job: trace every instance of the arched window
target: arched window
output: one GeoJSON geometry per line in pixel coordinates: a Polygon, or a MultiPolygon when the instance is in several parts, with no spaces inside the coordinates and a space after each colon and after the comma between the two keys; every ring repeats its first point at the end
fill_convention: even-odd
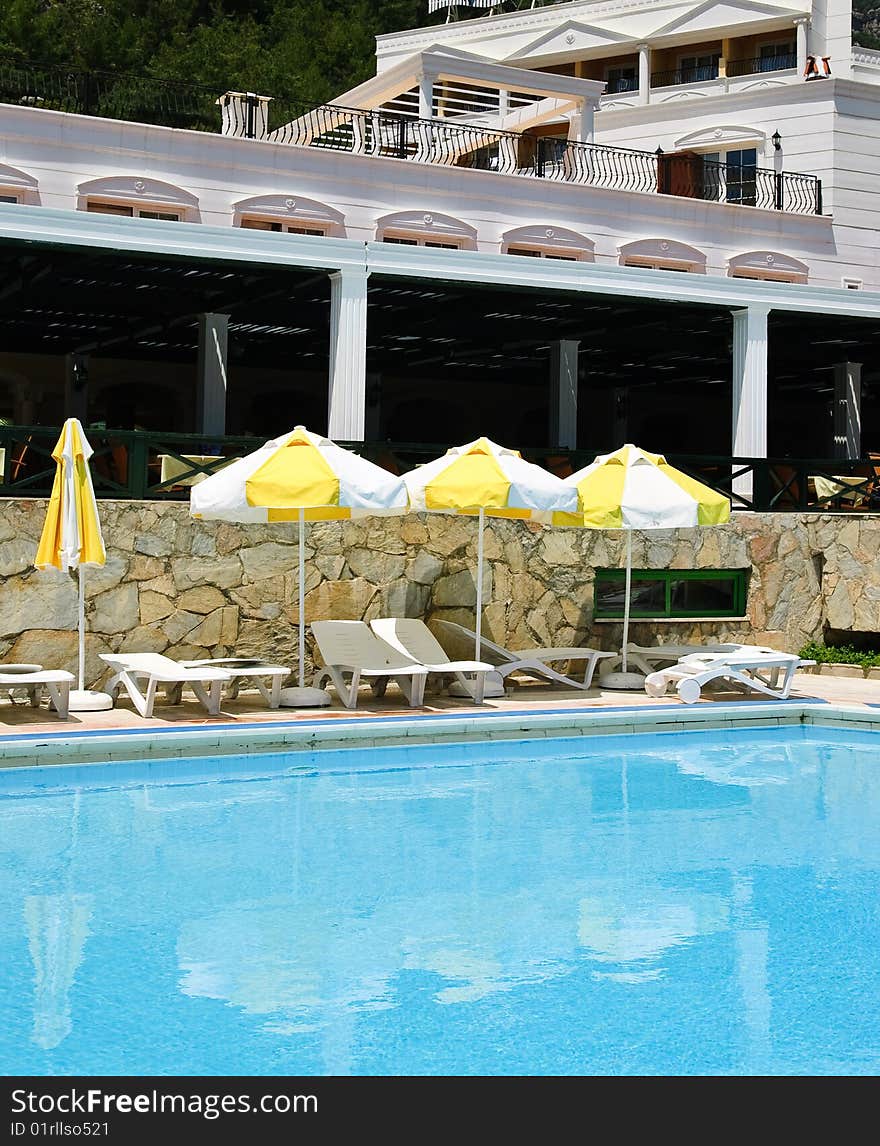
{"type": "Polygon", "coordinates": [[[502,237],[502,253],[519,256],[532,257],[570,261],[594,261],[594,243],[579,233],[560,227],[532,225],[509,230],[502,237]]]}
{"type": "Polygon", "coordinates": [[[15,203],[38,204],[37,180],[21,170],[4,164],[0,164],[0,203],[15,203]]]}
{"type": "Polygon", "coordinates": [[[658,239],[646,239],[623,245],[619,249],[620,262],[622,266],[640,267],[697,273],[706,273],[706,255],[698,249],[674,240],[658,239]]]}
{"type": "Polygon", "coordinates": [[[135,217],[155,219],[166,221],[199,221],[198,198],[180,187],[154,179],[136,176],[118,176],[89,181],[78,186],[78,208],[87,212],[124,217],[135,217]]]}
{"type": "Polygon", "coordinates": [[[253,197],[234,203],[234,225],[247,229],[319,236],[323,235],[341,237],[345,236],[344,214],[321,202],[295,195],[279,195],[253,197]]]}
{"type": "Polygon", "coordinates": [[[377,221],[377,241],[402,245],[452,249],[465,249],[472,250],[476,248],[476,229],[453,216],[417,211],[407,211],[387,215],[377,221]]]}
{"type": "Polygon", "coordinates": [[[733,277],[797,283],[807,283],[809,268],[805,263],[786,255],[769,251],[752,251],[733,257],[728,262],[728,276],[733,277]]]}

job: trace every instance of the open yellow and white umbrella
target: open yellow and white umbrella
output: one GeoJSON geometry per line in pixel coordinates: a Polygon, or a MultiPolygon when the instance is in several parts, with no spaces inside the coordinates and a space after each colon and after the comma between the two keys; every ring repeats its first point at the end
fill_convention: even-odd
{"type": "Polygon", "coordinates": [[[305,687],[305,522],[347,519],[371,515],[398,515],[407,512],[407,491],[401,479],[326,438],[297,425],[292,432],[272,440],[254,452],[230,464],[192,488],[190,508],[194,518],[242,523],[299,522],[299,688],[283,690],[284,706],[317,706],[331,702],[326,691],[305,687]]]}
{"type": "Polygon", "coordinates": [[[77,418],[70,418],[65,422],[52,454],[57,467],[46,517],[34,564],[41,569],[53,567],[65,572],[71,569],[78,569],[78,688],[70,693],[70,710],[77,711],[110,709],[113,702],[108,694],[86,690],[84,685],[85,665],[85,622],[83,566],[87,564],[104,565],[106,556],[91,474],[88,463],[93,451],[77,418]]]}
{"type": "Polygon", "coordinates": [[[475,659],[480,660],[483,574],[483,537],[485,516],[551,522],[554,512],[575,512],[577,507],[577,492],[540,466],[525,461],[517,451],[503,447],[483,437],[465,445],[449,449],[446,454],[404,475],[411,510],[474,515],[478,516],[478,549],[476,591],[476,636],[475,659]]]}
{"type": "Polygon", "coordinates": [[[555,525],[569,525],[600,529],[624,529],[627,537],[624,618],[622,645],[622,672],[602,676],[602,687],[641,688],[645,677],[626,671],[632,571],[632,534],[634,530],[665,529],[717,525],[730,520],[730,501],[725,496],[668,464],[663,455],[649,453],[627,443],[615,452],[599,456],[589,465],[564,479],[564,483],[578,492],[578,511],[574,514],[555,514],[553,520],[555,525]]]}

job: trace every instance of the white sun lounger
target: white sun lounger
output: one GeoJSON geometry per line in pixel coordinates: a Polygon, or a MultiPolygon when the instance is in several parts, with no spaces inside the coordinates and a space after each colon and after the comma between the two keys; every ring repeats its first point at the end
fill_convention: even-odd
{"type": "Polygon", "coordinates": [[[102,660],[108,663],[115,674],[107,684],[107,690],[114,698],[123,686],[139,714],[146,719],[152,716],[156,692],[159,685],[170,686],[169,697],[173,703],[178,702],[182,685],[190,687],[209,715],[219,715],[222,687],[232,679],[230,673],[221,668],[209,666],[192,668],[158,653],[100,654],[102,660]]]}
{"type": "MultiPolygon", "coordinates": [[[[516,672],[543,677],[551,681],[581,690],[590,689],[597,663],[602,659],[613,658],[616,654],[587,647],[556,647],[521,650],[509,650],[482,636],[481,641],[481,654],[504,679],[516,672]],[[564,661],[585,661],[583,679],[564,674],[552,668],[550,664],[564,661]]],[[[441,620],[436,623],[459,641],[463,638],[473,644],[477,638],[474,632],[455,622],[441,620]]]]}
{"type": "Polygon", "coordinates": [[[424,665],[430,673],[454,677],[465,692],[472,697],[477,704],[483,704],[486,674],[494,672],[494,664],[480,661],[451,661],[434,635],[422,620],[413,618],[386,618],[370,621],[371,628],[378,637],[414,663],[424,665]]]}
{"type": "Polygon", "coordinates": [[[742,648],[734,652],[699,653],[687,655],[674,665],[648,675],[645,681],[645,689],[649,696],[657,698],[665,694],[669,684],[674,683],[679,697],[684,703],[694,703],[700,698],[702,687],[714,681],[724,681],[734,688],[755,692],[778,699],[788,698],[795,673],[800,669],[813,665],[815,661],[803,660],[796,655],[765,649],[750,649],[742,648]]]}
{"type": "Polygon", "coordinates": [[[38,708],[41,702],[44,688],[48,692],[50,705],[54,708],[62,720],[67,720],[69,712],[69,694],[74,678],[73,674],[64,670],[46,670],[36,664],[10,664],[0,664],[0,691],[7,692],[11,700],[14,700],[13,693],[20,690],[25,692],[32,707],[38,708]]]}
{"type": "MultiPolygon", "coordinates": [[[[775,651],[767,647],[748,645],[737,643],[677,644],[667,644],[651,646],[643,646],[633,643],[627,643],[627,670],[640,672],[646,676],[664,667],[673,665],[686,656],[713,653],[731,653],[741,651],[770,652],[775,651]]],[[[605,661],[599,668],[600,678],[621,668],[623,659],[622,653],[616,653],[613,659],[605,661]]]]}
{"type": "MultiPolygon", "coordinates": [[[[214,659],[181,661],[180,664],[186,668],[197,669],[207,666],[215,667],[225,670],[229,675],[227,697],[235,700],[244,681],[252,681],[272,710],[280,707],[282,683],[293,671],[288,667],[264,662],[258,658],[231,657],[214,659]]],[[[179,699],[181,685],[177,689],[179,699]]]]}
{"type": "Polygon", "coordinates": [[[429,668],[417,664],[375,635],[366,622],[347,620],[314,621],[310,626],[325,666],[315,676],[316,687],[322,688],[329,678],[346,708],[356,708],[361,677],[368,678],[375,696],[383,695],[389,679],[395,679],[413,708],[423,705],[424,687],[429,668]]]}

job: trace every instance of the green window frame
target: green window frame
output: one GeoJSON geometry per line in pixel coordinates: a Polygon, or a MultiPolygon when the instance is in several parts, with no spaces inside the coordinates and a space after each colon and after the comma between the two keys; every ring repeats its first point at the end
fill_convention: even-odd
{"type": "MultiPolygon", "coordinates": [[[[748,584],[748,569],[706,569],[690,570],[665,569],[661,570],[632,570],[631,618],[670,619],[697,617],[740,617],[745,615],[748,584]],[[719,582],[730,582],[728,606],[715,608],[707,607],[687,608],[688,589],[700,584],[721,589],[719,582]],[[639,595],[648,603],[640,606],[639,595]]],[[[594,597],[594,617],[598,620],[623,620],[623,588],[625,584],[625,569],[597,569],[595,574],[594,597]],[[603,590],[613,592],[616,598],[614,605],[603,601],[603,590]]]]}

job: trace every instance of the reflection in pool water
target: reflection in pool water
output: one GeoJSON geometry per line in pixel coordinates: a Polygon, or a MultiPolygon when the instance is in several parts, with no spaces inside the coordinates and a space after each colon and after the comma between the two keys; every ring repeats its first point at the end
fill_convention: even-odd
{"type": "Polygon", "coordinates": [[[421,767],[414,755],[381,754],[384,771],[342,770],[293,775],[263,769],[205,782],[181,763],[178,782],[32,791],[11,787],[0,803],[4,1027],[0,1036],[0,1068],[10,1073],[561,1073],[876,1072],[880,1042],[878,889],[880,784],[872,757],[874,734],[782,728],[755,732],[720,732],[434,749],[443,767],[421,767]]]}

